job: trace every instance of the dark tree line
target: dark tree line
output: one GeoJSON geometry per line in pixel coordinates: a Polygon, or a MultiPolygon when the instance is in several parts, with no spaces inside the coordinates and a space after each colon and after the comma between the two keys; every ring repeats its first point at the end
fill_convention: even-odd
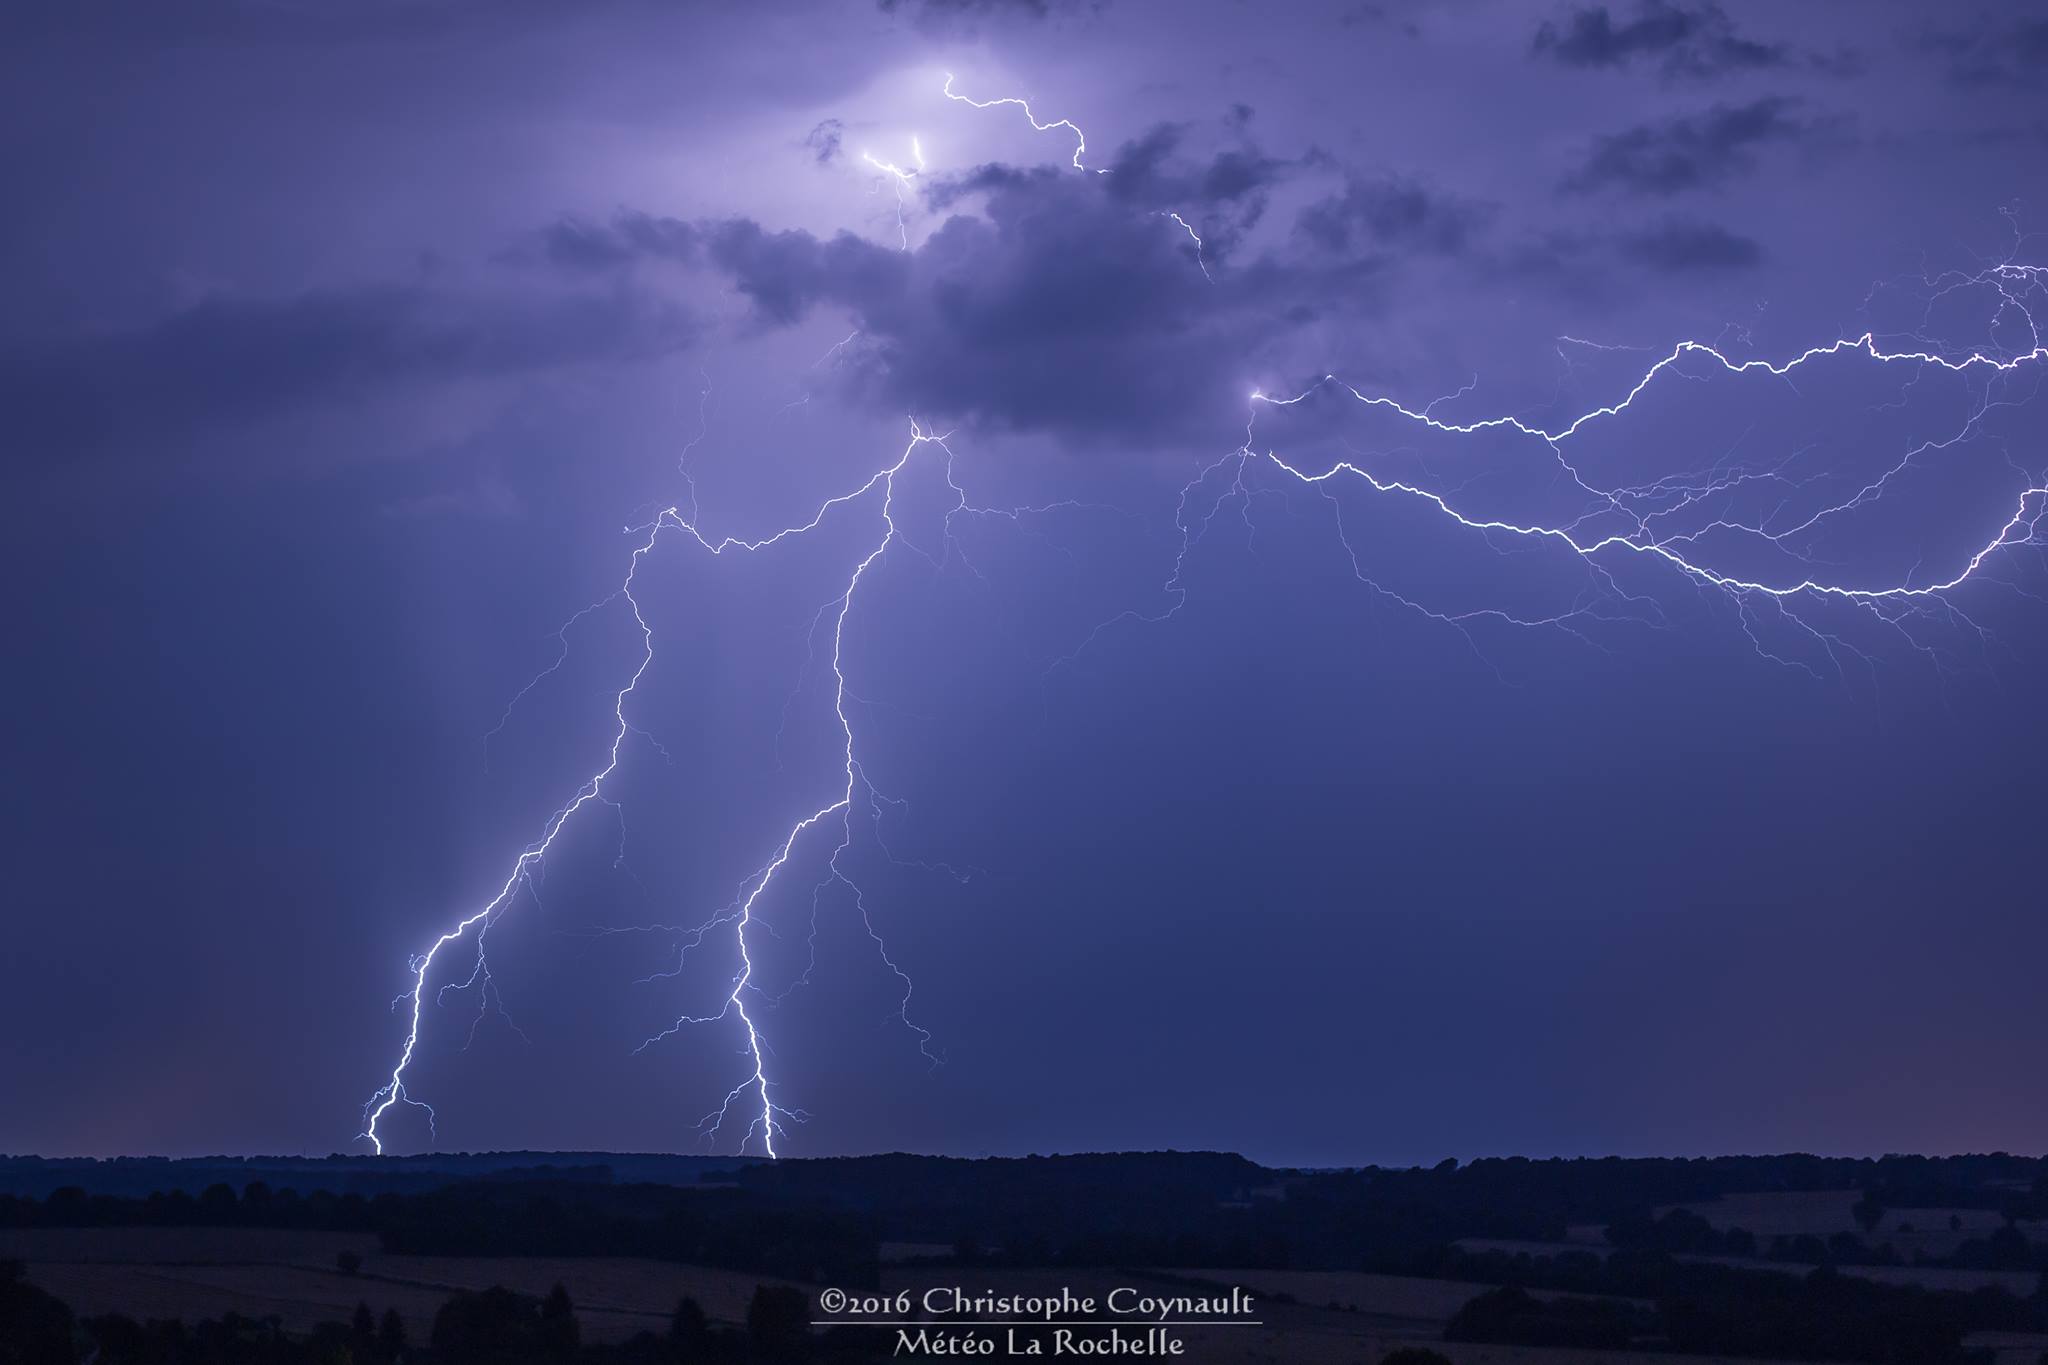
{"type": "Polygon", "coordinates": [[[460,1185],[413,1195],[293,1194],[253,1182],[239,1194],[224,1184],[210,1187],[195,1197],[176,1192],[143,1198],[91,1195],[77,1188],[59,1189],[43,1200],[0,1195],[0,1227],[263,1227],[376,1233],[387,1251],[418,1254],[581,1255],[637,1256],[855,1286],[874,1283],[879,1235],[872,1218],[840,1209],[806,1207],[737,1189],[506,1181],[460,1185]]]}

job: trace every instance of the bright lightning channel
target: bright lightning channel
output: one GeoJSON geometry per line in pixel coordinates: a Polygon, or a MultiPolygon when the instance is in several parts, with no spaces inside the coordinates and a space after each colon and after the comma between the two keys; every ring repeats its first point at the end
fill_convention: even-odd
{"type": "MultiPolygon", "coordinates": [[[[904,987],[894,1016],[918,1039],[919,1050],[936,1065],[930,1034],[908,1016],[913,982],[892,957],[870,914],[864,893],[841,865],[853,839],[852,818],[858,802],[876,819],[886,798],[870,782],[857,756],[843,657],[846,625],[862,582],[893,546],[899,543],[938,563],[902,536],[893,514],[897,479],[921,448],[933,446],[941,452],[947,487],[956,498],[943,523],[950,548],[954,518],[964,515],[1015,518],[1039,508],[996,509],[972,506],[954,474],[954,458],[945,433],[929,432],[913,419],[910,439],[896,459],[851,490],[822,501],[808,519],[754,540],[731,536],[712,539],[676,505],[663,510],[651,523],[630,532],[641,537],[616,597],[628,603],[643,640],[639,663],[614,698],[614,731],[605,761],[545,823],[540,837],[520,852],[495,895],[447,930],[410,963],[411,988],[394,1003],[408,1005],[407,1033],[395,1066],[365,1107],[361,1136],[381,1155],[384,1149],[379,1125],[394,1106],[419,1107],[433,1124],[433,1108],[408,1092],[405,1078],[417,1051],[427,980],[443,950],[474,932],[478,954],[470,979],[443,991],[482,983],[490,1003],[490,979],[482,941],[521,886],[531,887],[533,877],[573,815],[592,803],[610,804],[604,789],[619,767],[627,736],[642,733],[627,717],[628,703],[654,659],[654,637],[634,590],[639,570],[665,533],[677,533],[712,556],[758,552],[815,530],[836,510],[864,500],[878,501],[882,534],[855,566],[841,591],[819,611],[832,617],[830,665],[834,681],[834,710],[842,736],[844,785],[825,803],[791,824],[769,862],[748,878],[736,903],[699,926],[682,950],[697,945],[713,929],[730,924],[741,962],[715,1013],[683,1016],[634,1050],[640,1052],[690,1025],[736,1020],[745,1034],[746,1073],[700,1125],[708,1140],[717,1140],[735,1105],[743,1102],[750,1117],[739,1150],[758,1140],[764,1155],[777,1157],[776,1139],[801,1112],[777,1103],[758,1023],[748,1008],[747,995],[760,989],[749,935],[758,904],[808,833],[837,820],[840,837],[828,858],[829,880],[851,888],[861,920],[883,963],[904,987]]],[[[884,847],[884,855],[900,865],[926,867],[965,880],[968,873],[942,864],[904,864],[884,847]]]]}

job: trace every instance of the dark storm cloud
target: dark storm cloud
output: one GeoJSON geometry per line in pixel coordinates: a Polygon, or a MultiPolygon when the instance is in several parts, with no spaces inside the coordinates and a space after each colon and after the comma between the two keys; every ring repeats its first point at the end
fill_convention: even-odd
{"type": "Polygon", "coordinates": [[[1395,29],[1411,39],[1421,35],[1420,25],[1411,17],[1394,14],[1389,5],[1370,0],[1351,5],[1338,16],[1339,26],[1344,28],[1365,27],[1386,27],[1395,29]]]}
{"type": "Polygon", "coordinates": [[[550,262],[573,269],[606,270],[646,259],[686,262],[696,259],[702,236],[695,226],[670,218],[631,212],[620,214],[608,224],[593,224],[569,217],[553,225],[543,233],[543,249],[550,262]]]}
{"type": "Polygon", "coordinates": [[[760,322],[785,326],[802,320],[819,302],[842,304],[862,315],[883,310],[905,293],[911,264],[903,252],[891,252],[866,239],[844,232],[823,240],[803,231],[770,232],[750,220],[736,220],[717,225],[707,233],[707,255],[712,264],[731,277],[736,289],[750,301],[760,322]]]}
{"type": "Polygon", "coordinates": [[[1563,297],[1602,307],[1640,290],[1644,274],[1670,279],[1731,274],[1761,266],[1768,255],[1760,242],[1718,224],[1675,216],[1643,224],[1607,228],[1549,229],[1512,239],[1474,258],[1487,276],[1517,286],[1536,286],[1563,297]]]}
{"type": "MultiPolygon", "coordinates": [[[[954,216],[908,253],[847,233],[822,238],[805,231],[774,231],[746,218],[696,225],[629,215],[604,228],[563,223],[549,233],[551,259],[571,270],[611,269],[688,250],[749,302],[752,325],[769,329],[797,324],[822,307],[843,310],[862,335],[838,366],[857,398],[880,410],[980,420],[1017,430],[1056,430],[1076,440],[1159,439],[1229,427],[1247,359],[1337,308],[1372,308],[1382,302],[1389,258],[1246,262],[1206,279],[1183,230],[1102,177],[987,166],[928,189],[927,205],[941,209],[975,198],[983,212],[954,216]]],[[[1227,157],[1185,168],[1165,164],[1135,178],[1147,195],[1166,184],[1194,189],[1184,207],[1224,220],[1204,245],[1213,268],[1230,248],[1230,208],[1247,206],[1266,173],[1231,174],[1227,157]]]]}
{"type": "Polygon", "coordinates": [[[922,19],[943,20],[948,18],[1002,15],[1015,15],[1032,19],[1044,18],[1052,10],[1051,0],[876,0],[877,8],[886,13],[908,12],[922,19]]]}
{"type": "Polygon", "coordinates": [[[1299,215],[1296,226],[1301,235],[1323,251],[1343,253],[1367,247],[1456,255],[1466,250],[1498,214],[1494,205],[1441,192],[1412,179],[1391,175],[1375,178],[1349,177],[1342,191],[1308,206],[1299,215]]]}
{"type": "MultiPolygon", "coordinates": [[[[1107,183],[1110,194],[1120,200],[1154,209],[1173,207],[1180,209],[1242,204],[1281,181],[1297,163],[1267,157],[1251,147],[1225,149],[1202,161],[1190,163],[1180,155],[1188,130],[1182,125],[1163,124],[1122,145],[1112,157],[1107,183]]],[[[1251,112],[1245,105],[1232,110],[1232,127],[1241,128],[1250,121],[1251,112]]]]}
{"type": "Polygon", "coordinates": [[[1672,219],[1621,235],[1617,243],[1620,253],[1634,263],[1660,272],[1677,273],[1750,268],[1761,263],[1764,251],[1756,241],[1714,224],[1672,219]]]}
{"type": "Polygon", "coordinates": [[[1985,20],[1973,29],[1937,29],[1920,34],[1917,45],[1946,59],[1950,80],[1962,85],[2037,86],[2048,79],[2048,17],[2009,22],[2002,18],[1985,20]]]}
{"type": "MultiPolygon", "coordinates": [[[[1584,296],[1611,295],[1632,271],[1674,275],[1748,269],[1764,259],[1759,243],[1721,226],[1673,215],[1632,229],[1565,230],[1501,241],[1499,207],[1400,174],[1344,175],[1339,189],[1309,204],[1268,254],[1238,259],[1267,192],[1300,169],[1330,170],[1328,157],[1277,160],[1250,149],[1186,156],[1184,129],[1163,125],[1119,148],[1108,176],[991,164],[923,186],[927,210],[956,213],[911,252],[854,235],[777,230],[745,217],[696,223],[629,213],[601,225],[565,220],[545,233],[547,259],[571,273],[622,273],[641,263],[691,263],[721,277],[746,303],[750,329],[794,327],[824,308],[842,313],[861,336],[835,369],[851,397],[874,409],[1057,433],[1074,440],[1171,440],[1228,426],[1248,367],[1288,363],[1288,350],[1319,327],[1380,313],[1407,272],[1450,257],[1483,274],[1584,296]],[[1161,220],[1170,205],[1202,226],[1200,264],[1181,229],[1161,220]]],[[[1693,149],[1724,136],[1739,150],[1756,132],[1722,133],[1712,117],[1693,149]]]]}
{"type": "Polygon", "coordinates": [[[1596,139],[1583,165],[1565,180],[1566,188],[1582,191],[1611,188],[1642,195],[1663,196],[1719,185],[1755,167],[1757,150],[1771,144],[1795,142],[1822,126],[1800,115],[1798,101],[1782,97],[1766,97],[1741,105],[1716,105],[1700,113],[1682,115],[1596,139]]]}
{"type": "Polygon", "coordinates": [[[1962,136],[1969,144],[1987,147],[2030,146],[2037,143],[2048,146],[2048,117],[2029,124],[2009,125],[1985,128],[1962,136]]]}
{"type": "Polygon", "coordinates": [[[1535,55],[1574,68],[1621,68],[1640,59],[1656,63],[1665,75],[1704,78],[1731,71],[1786,66],[1794,57],[1784,45],[1759,42],[1739,35],[1731,18],[1713,0],[1691,6],[1659,0],[1644,0],[1629,18],[1618,19],[1606,4],[1577,9],[1562,22],[1546,21],[1539,26],[1531,45],[1535,55]]]}
{"type": "Polygon", "coordinates": [[[171,438],[240,421],[324,405],[360,402],[455,381],[524,374],[588,363],[625,363],[687,346],[696,330],[682,310],[638,292],[619,290],[538,297],[468,297],[411,284],[316,291],[283,298],[211,297],[146,325],[16,346],[0,357],[0,398],[24,443],[72,453],[116,440],[171,438]]]}
{"type": "Polygon", "coordinates": [[[905,9],[936,13],[971,13],[1016,12],[1041,17],[1049,11],[1048,0],[906,0],[877,0],[877,7],[887,13],[905,9]]]}
{"type": "Polygon", "coordinates": [[[862,354],[850,370],[867,399],[884,408],[976,418],[1020,430],[1056,429],[1073,436],[1158,435],[1163,420],[1189,419],[1213,432],[1220,371],[1242,354],[1249,337],[1231,335],[1231,321],[1244,322],[1209,288],[1170,226],[1154,216],[1129,212],[1090,178],[1049,171],[984,173],[975,182],[988,195],[987,218],[954,216],[913,253],[893,251],[845,234],[824,241],[802,232],[767,233],[753,223],[729,223],[712,233],[706,254],[751,302],[764,323],[791,323],[823,303],[845,309],[862,332],[862,354]]]}
{"type": "MultiPolygon", "coordinates": [[[[320,0],[181,0],[175,4],[79,5],[49,0],[27,0],[0,8],[0,37],[21,41],[55,37],[156,48],[222,39],[287,43],[345,40],[420,40],[481,31],[502,31],[503,24],[545,22],[560,15],[564,8],[544,0],[371,0],[351,5],[332,5],[320,0]]],[[[625,11],[653,9],[645,0],[604,0],[602,7],[625,11]]]]}
{"type": "Polygon", "coordinates": [[[827,118],[814,126],[804,139],[804,146],[813,153],[815,161],[820,164],[828,164],[834,161],[841,155],[844,130],[844,122],[837,118],[827,118]]]}
{"type": "Polygon", "coordinates": [[[547,259],[572,272],[618,272],[642,261],[694,261],[724,279],[749,305],[749,325],[762,330],[796,325],[820,308],[842,310],[861,334],[835,370],[856,398],[879,410],[978,420],[1018,430],[1056,430],[1077,440],[1165,439],[1229,426],[1243,366],[1338,309],[1377,308],[1397,260],[1459,249],[1484,219],[1482,208],[1398,180],[1356,181],[1316,219],[1317,250],[1299,258],[1234,259],[1274,188],[1305,168],[1328,170],[1327,158],[1275,159],[1244,140],[1249,109],[1227,119],[1231,146],[1194,151],[1185,125],[1162,124],[1118,147],[1104,176],[993,164],[920,184],[925,209],[954,215],[909,253],[848,233],[777,231],[747,218],[695,223],[628,213],[604,225],[564,220],[544,234],[547,259]],[[1201,233],[1200,256],[1187,233],[1201,233]]]}

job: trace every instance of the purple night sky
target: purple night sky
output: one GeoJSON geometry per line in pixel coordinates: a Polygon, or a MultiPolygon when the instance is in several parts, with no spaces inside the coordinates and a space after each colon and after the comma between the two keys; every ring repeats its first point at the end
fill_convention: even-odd
{"type": "Polygon", "coordinates": [[[942,0],[714,6],[642,0],[190,0],[160,5],[25,2],[0,19],[0,356],[10,653],[0,1152],[268,1153],[350,1151],[407,1038],[411,957],[509,891],[431,963],[403,1097],[379,1122],[386,1149],[762,1150],[752,1029],[786,1155],[1223,1147],[1275,1164],[1395,1163],[1489,1154],[2042,1150],[2043,760],[2048,734],[2048,455],[2048,205],[2048,7],[1688,0],[1296,4],[942,0]],[[642,660],[610,774],[514,881],[515,861],[607,763],[642,660]]]}

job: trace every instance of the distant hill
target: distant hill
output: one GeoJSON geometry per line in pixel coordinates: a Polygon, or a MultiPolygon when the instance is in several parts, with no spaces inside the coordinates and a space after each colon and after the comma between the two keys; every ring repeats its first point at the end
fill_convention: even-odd
{"type": "Polygon", "coordinates": [[[59,1188],[78,1187],[90,1194],[135,1197],[177,1191],[194,1194],[220,1183],[238,1190],[253,1182],[306,1194],[322,1191],[338,1194],[421,1193],[457,1183],[482,1180],[535,1179],[688,1186],[733,1176],[762,1158],[627,1153],[514,1151],[387,1156],[336,1154],[325,1157],[51,1158],[32,1156],[0,1156],[0,1194],[42,1199],[59,1188]]]}

